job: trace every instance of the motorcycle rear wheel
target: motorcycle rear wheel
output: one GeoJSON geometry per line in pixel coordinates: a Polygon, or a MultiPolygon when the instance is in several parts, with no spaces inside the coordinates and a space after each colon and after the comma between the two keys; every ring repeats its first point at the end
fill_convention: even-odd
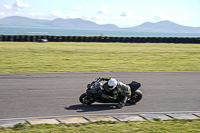
{"type": "Polygon", "coordinates": [[[90,97],[89,99],[89,96],[85,93],[84,93],[79,97],[79,101],[83,104],[89,105],[95,102],[97,100],[93,99],[92,101],[90,97]]]}

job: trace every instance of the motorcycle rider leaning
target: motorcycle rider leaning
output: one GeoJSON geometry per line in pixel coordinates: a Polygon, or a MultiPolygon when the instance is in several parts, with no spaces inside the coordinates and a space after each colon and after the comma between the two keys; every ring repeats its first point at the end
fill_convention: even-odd
{"type": "Polygon", "coordinates": [[[105,91],[102,92],[101,97],[104,99],[112,100],[116,100],[118,96],[119,98],[120,96],[120,101],[118,105],[119,108],[123,108],[123,105],[124,107],[128,99],[131,95],[131,90],[130,86],[123,83],[119,81],[118,81],[114,78],[102,78],[102,81],[107,81],[103,86],[103,87],[105,91]],[[109,94],[111,95],[108,95],[109,94]]]}

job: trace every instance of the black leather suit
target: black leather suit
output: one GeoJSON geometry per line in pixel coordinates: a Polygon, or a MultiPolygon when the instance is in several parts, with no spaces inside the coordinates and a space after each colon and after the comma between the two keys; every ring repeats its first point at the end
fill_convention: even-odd
{"type": "MultiPolygon", "coordinates": [[[[131,95],[131,90],[130,86],[123,83],[119,81],[118,81],[117,85],[114,89],[114,90],[105,89],[107,88],[103,86],[103,88],[107,91],[102,91],[105,93],[102,93],[102,98],[106,98],[112,100],[116,100],[117,97],[118,99],[119,97],[120,101],[118,105],[118,107],[123,108],[121,107],[125,106],[126,103],[128,99],[131,95]]],[[[103,81],[108,81],[103,85],[106,85],[111,78],[102,78],[103,81]]]]}

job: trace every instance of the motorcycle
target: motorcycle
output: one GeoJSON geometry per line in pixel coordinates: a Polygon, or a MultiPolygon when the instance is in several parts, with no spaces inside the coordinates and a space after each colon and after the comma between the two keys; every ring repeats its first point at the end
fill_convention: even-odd
{"type": "MultiPolygon", "coordinates": [[[[105,87],[103,87],[107,84],[105,82],[104,84],[101,82],[102,80],[101,76],[91,83],[87,85],[87,89],[85,93],[84,93],[79,97],[79,101],[83,104],[85,105],[89,105],[95,102],[104,103],[119,103],[120,101],[120,97],[118,97],[114,100],[103,99],[101,96],[102,92],[106,91],[105,87]]],[[[141,91],[139,90],[138,90],[141,85],[141,84],[135,81],[133,81],[129,84],[126,84],[130,86],[131,90],[131,97],[128,98],[127,103],[131,104],[132,103],[134,104],[138,102],[142,99],[143,95],[141,91]]]]}

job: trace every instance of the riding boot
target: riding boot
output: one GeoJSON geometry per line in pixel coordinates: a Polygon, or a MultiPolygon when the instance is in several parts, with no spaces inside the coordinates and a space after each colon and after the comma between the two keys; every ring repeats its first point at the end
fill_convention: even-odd
{"type": "Polygon", "coordinates": [[[123,99],[119,102],[118,106],[119,108],[123,108],[125,105],[128,99],[129,98],[125,96],[124,98],[121,98],[123,99]]]}

